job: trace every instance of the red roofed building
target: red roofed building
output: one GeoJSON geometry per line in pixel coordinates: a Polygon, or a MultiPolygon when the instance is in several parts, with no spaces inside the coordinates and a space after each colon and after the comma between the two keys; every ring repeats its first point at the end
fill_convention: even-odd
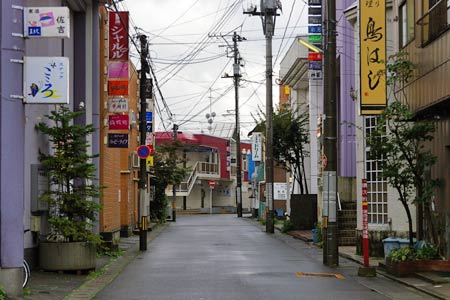
{"type": "MultiPolygon", "coordinates": [[[[184,181],[176,187],[176,205],[177,211],[186,211],[199,210],[203,212],[208,212],[211,206],[210,197],[212,198],[212,205],[214,213],[236,212],[236,179],[235,144],[233,139],[218,137],[205,134],[195,134],[183,132],[177,132],[177,139],[184,143],[183,153],[178,155],[185,155],[186,161],[186,166],[191,170],[187,175],[184,181]],[[213,180],[215,184],[214,188],[210,189],[210,181],[213,180]]],[[[250,204],[249,197],[251,192],[248,186],[247,155],[242,155],[242,188],[243,210],[250,211],[250,204]]],[[[155,139],[156,144],[171,142],[173,139],[173,132],[155,132],[155,139]]],[[[240,148],[241,153],[249,153],[252,144],[241,141],[240,148]]],[[[165,192],[171,201],[173,196],[172,186],[169,186],[165,192]]]]}

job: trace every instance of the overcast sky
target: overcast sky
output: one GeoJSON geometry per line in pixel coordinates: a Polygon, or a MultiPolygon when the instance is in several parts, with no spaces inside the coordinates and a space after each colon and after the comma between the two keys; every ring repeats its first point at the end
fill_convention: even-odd
{"type": "MultiPolygon", "coordinates": [[[[243,76],[239,90],[241,133],[246,136],[247,132],[253,128],[254,124],[251,114],[260,108],[265,111],[265,38],[263,34],[261,17],[244,15],[243,11],[251,5],[260,5],[260,0],[126,0],[117,4],[119,10],[126,10],[130,12],[130,32],[133,36],[136,32],[144,33],[149,37],[150,54],[162,94],[174,118],[175,123],[181,125],[180,130],[195,132],[203,130],[207,133],[208,124],[205,115],[211,111],[217,114],[212,124],[235,123],[234,115],[222,116],[235,108],[235,96],[232,78],[221,78],[226,73],[233,75],[231,52],[226,48],[227,43],[232,46],[232,35],[235,31],[242,37],[248,39],[238,44],[244,66],[241,70],[243,76]]],[[[286,52],[297,36],[307,33],[307,6],[303,0],[282,0],[283,12],[276,18],[276,27],[273,42],[274,81],[278,78],[279,64],[286,52]]],[[[161,114],[157,110],[156,129],[160,131],[171,128],[172,124],[165,109],[161,114]]],[[[278,101],[278,86],[274,83],[274,106],[278,101]]],[[[157,95],[159,106],[163,109],[161,97],[157,95]]],[[[132,54],[137,55],[136,51],[132,45],[132,54]]]]}

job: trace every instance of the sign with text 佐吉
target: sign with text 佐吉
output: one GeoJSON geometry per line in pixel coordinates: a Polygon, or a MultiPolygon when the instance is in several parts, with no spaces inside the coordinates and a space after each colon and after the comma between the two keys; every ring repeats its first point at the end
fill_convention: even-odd
{"type": "Polygon", "coordinates": [[[24,37],[33,38],[47,37],[70,38],[70,11],[68,7],[24,7],[24,37]]]}
{"type": "Polygon", "coordinates": [[[386,65],[386,8],[385,0],[370,1],[360,0],[360,83],[361,81],[360,96],[361,100],[360,109],[360,114],[376,114],[384,109],[387,103],[386,86],[386,77],[385,73],[386,65]]]}
{"type": "Polygon", "coordinates": [[[69,104],[69,59],[66,57],[24,57],[24,102],[28,103],[43,104],[69,104]]]}

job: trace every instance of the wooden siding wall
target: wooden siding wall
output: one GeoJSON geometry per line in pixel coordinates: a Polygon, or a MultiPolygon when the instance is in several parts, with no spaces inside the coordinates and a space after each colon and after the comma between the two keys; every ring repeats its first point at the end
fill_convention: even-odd
{"type": "MultiPolygon", "coordinates": [[[[447,31],[427,45],[423,47],[418,47],[419,43],[412,42],[404,49],[409,53],[411,61],[417,64],[418,68],[413,80],[410,81],[405,90],[409,104],[412,110],[416,112],[429,107],[450,97],[450,31],[447,31]]],[[[448,215],[450,212],[450,168],[450,117],[447,115],[436,119],[436,127],[435,138],[430,145],[432,152],[438,157],[438,161],[432,170],[432,178],[438,178],[442,181],[442,185],[439,189],[436,195],[436,206],[437,211],[445,211],[448,215]]],[[[419,1],[416,1],[416,12],[419,11],[417,6],[419,1]]],[[[416,13],[416,18],[420,14],[416,13]]]]}
{"type": "Polygon", "coordinates": [[[411,61],[418,65],[418,69],[412,81],[407,85],[406,94],[411,108],[415,111],[428,107],[450,96],[450,31],[447,32],[423,48],[416,47],[414,42],[409,44],[405,49],[409,54],[411,61]]]}

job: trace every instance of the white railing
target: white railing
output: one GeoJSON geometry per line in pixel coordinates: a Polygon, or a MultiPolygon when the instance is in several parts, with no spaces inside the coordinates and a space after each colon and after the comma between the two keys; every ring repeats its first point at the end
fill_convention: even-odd
{"type": "MultiPolygon", "coordinates": [[[[181,195],[179,196],[188,196],[190,193],[196,181],[199,176],[206,177],[216,178],[220,178],[219,169],[219,164],[215,163],[203,162],[197,161],[192,168],[192,171],[187,179],[179,184],[175,185],[175,191],[181,195]]],[[[169,185],[166,189],[166,195],[172,195],[173,191],[173,186],[169,185]]]]}

